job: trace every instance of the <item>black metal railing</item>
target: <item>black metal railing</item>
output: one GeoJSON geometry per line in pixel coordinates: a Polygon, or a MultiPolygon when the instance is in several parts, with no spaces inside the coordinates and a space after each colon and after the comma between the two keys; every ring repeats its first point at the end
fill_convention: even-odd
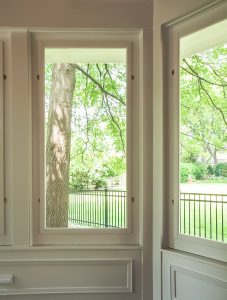
{"type": "Polygon", "coordinates": [[[69,198],[69,215],[68,219],[70,227],[77,226],[95,227],[114,228],[126,228],[126,191],[114,190],[109,190],[106,189],[102,190],[78,190],[71,194],[69,198]]]}
{"type": "Polygon", "coordinates": [[[180,233],[192,236],[199,237],[222,242],[227,242],[227,195],[221,194],[214,194],[192,193],[180,193],[180,233]]]}

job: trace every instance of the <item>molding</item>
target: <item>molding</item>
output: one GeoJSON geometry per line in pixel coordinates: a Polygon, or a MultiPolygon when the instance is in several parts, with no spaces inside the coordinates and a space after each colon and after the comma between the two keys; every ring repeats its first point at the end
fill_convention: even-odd
{"type": "Polygon", "coordinates": [[[171,298],[172,300],[176,299],[177,300],[176,289],[177,286],[176,277],[177,272],[183,274],[190,276],[190,277],[198,279],[203,281],[211,285],[215,285],[219,287],[225,288],[227,291],[227,281],[219,279],[219,278],[209,276],[202,273],[196,271],[192,271],[175,265],[170,264],[170,286],[171,292],[170,290],[171,298]]]}
{"type": "Polygon", "coordinates": [[[226,4],[226,0],[217,0],[212,3],[206,5],[201,8],[194,11],[186,15],[184,15],[168,22],[164,23],[161,27],[166,28],[178,25],[188,21],[205,13],[208,12],[213,9],[217,8],[222,5],[226,4]]]}
{"type": "Polygon", "coordinates": [[[0,246],[0,254],[1,252],[2,251],[52,251],[56,251],[81,250],[120,250],[118,251],[125,250],[133,250],[131,251],[143,250],[142,246],[138,244],[126,245],[89,245],[83,244],[85,245],[61,245],[63,246],[55,245],[51,246],[47,245],[35,246],[37,245],[31,246],[26,246],[22,247],[16,246],[0,246]]]}
{"type": "MultiPolygon", "coordinates": [[[[20,275],[22,284],[27,281],[23,277],[26,272],[26,267],[34,267],[34,283],[38,278],[39,286],[32,287],[30,288],[21,286],[21,288],[13,287],[14,284],[5,287],[1,286],[0,291],[0,295],[10,295],[33,294],[67,294],[100,293],[133,293],[132,278],[133,266],[133,260],[123,260],[119,259],[103,260],[77,260],[73,259],[49,260],[40,259],[34,260],[25,260],[0,260],[0,268],[7,267],[7,271],[11,267],[15,269],[15,267],[21,267],[21,270],[19,270],[20,275]],[[62,273],[67,274],[67,267],[75,266],[75,275],[79,270],[78,266],[86,266],[84,273],[85,272],[94,272],[94,277],[97,277],[97,272],[101,266],[106,266],[105,274],[107,270],[111,275],[113,266],[122,266],[126,267],[125,280],[124,280],[126,284],[119,285],[115,285],[116,277],[113,276],[113,285],[107,286],[100,286],[96,285],[86,286],[86,282],[81,286],[77,286],[67,285],[67,276],[65,278],[65,282],[59,281],[58,283],[56,280],[56,286],[46,287],[42,286],[42,274],[36,273],[37,266],[43,265],[45,269],[45,267],[51,268],[51,266],[58,266],[62,267],[62,273]],[[87,269],[90,265],[91,269],[87,269]],[[108,265],[110,268],[108,270],[108,265]]],[[[11,273],[14,272],[9,271],[14,277],[15,279],[14,283],[16,284],[18,276],[11,273]]],[[[57,274],[53,274],[54,277],[57,274]]],[[[101,273],[100,271],[99,277],[101,273]]]]}
{"type": "Polygon", "coordinates": [[[192,260],[198,262],[202,262],[212,266],[217,267],[223,269],[227,269],[227,263],[219,260],[215,260],[211,258],[203,256],[185,252],[180,250],[170,249],[161,249],[161,252],[166,255],[171,256],[171,255],[176,256],[178,256],[188,260],[192,260]]]}

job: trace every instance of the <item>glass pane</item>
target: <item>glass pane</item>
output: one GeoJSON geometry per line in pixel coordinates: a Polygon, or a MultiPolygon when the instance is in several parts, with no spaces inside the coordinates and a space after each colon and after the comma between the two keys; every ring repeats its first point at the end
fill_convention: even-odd
{"type": "Polygon", "coordinates": [[[225,36],[225,42],[221,41],[210,38],[210,45],[204,37],[209,36],[209,31],[201,33],[199,32],[186,38],[182,38],[180,44],[181,53],[180,66],[180,166],[180,189],[179,193],[180,197],[180,224],[179,229],[181,234],[193,236],[226,243],[227,241],[227,45],[226,32],[222,31],[225,36]]]}
{"type": "Polygon", "coordinates": [[[127,111],[126,107],[127,77],[126,48],[113,49],[95,48],[45,48],[45,143],[46,186],[45,190],[46,196],[46,228],[53,228],[126,228],[126,154],[127,150],[126,135],[127,111]]]}

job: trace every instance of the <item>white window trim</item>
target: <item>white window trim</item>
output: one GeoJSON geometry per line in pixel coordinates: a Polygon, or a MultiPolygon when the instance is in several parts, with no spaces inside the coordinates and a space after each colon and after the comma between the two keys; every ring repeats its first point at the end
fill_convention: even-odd
{"type": "Polygon", "coordinates": [[[213,7],[207,8],[206,10],[190,17],[164,26],[165,52],[164,57],[168,57],[165,66],[165,84],[166,92],[164,92],[167,103],[165,110],[168,117],[164,127],[168,132],[168,136],[165,141],[167,157],[166,182],[168,189],[166,203],[169,212],[168,221],[165,228],[168,232],[168,246],[172,248],[220,260],[226,262],[227,260],[227,244],[195,237],[183,235],[179,233],[179,200],[179,185],[178,181],[179,167],[179,42],[180,38],[199,30],[226,19],[227,3],[224,1],[213,7]]]}
{"type": "Polygon", "coordinates": [[[140,209],[139,188],[138,183],[139,183],[138,157],[139,153],[135,150],[133,158],[131,148],[136,147],[136,143],[139,139],[137,130],[135,130],[139,124],[139,72],[131,87],[132,76],[133,72],[132,67],[138,63],[139,59],[139,53],[134,49],[138,48],[139,37],[138,32],[92,32],[80,32],[56,32],[33,32],[31,37],[32,51],[32,91],[33,113],[33,212],[32,217],[33,231],[32,244],[126,244],[138,244],[140,231],[139,214],[140,209]],[[127,225],[127,229],[99,229],[95,228],[87,229],[77,229],[73,228],[61,229],[48,229],[44,228],[44,194],[40,191],[44,191],[44,167],[43,124],[43,104],[41,100],[43,97],[44,86],[41,80],[37,81],[37,74],[42,79],[43,75],[44,47],[52,47],[101,48],[116,48],[123,47],[127,49],[127,148],[127,225]],[[131,51],[132,46],[134,51],[132,59],[131,51]],[[137,132],[132,139],[132,132],[137,132]],[[132,119],[136,117],[136,121],[132,123],[132,119]],[[133,204],[131,198],[136,199],[133,204]],[[131,176],[133,170],[135,175],[131,176]],[[131,89],[133,94],[132,98],[131,89]]]}
{"type": "Polygon", "coordinates": [[[11,160],[12,147],[11,140],[12,121],[11,123],[11,103],[10,87],[12,83],[11,78],[9,75],[11,65],[10,64],[10,50],[11,46],[10,33],[6,30],[2,30],[0,33],[0,245],[8,246],[12,244],[12,183],[10,176],[11,160]]]}
{"type": "Polygon", "coordinates": [[[3,78],[4,74],[3,69],[3,43],[4,42],[0,41],[0,167],[0,217],[0,235],[4,234],[4,221],[5,223],[4,216],[4,101],[3,82],[3,78]]]}

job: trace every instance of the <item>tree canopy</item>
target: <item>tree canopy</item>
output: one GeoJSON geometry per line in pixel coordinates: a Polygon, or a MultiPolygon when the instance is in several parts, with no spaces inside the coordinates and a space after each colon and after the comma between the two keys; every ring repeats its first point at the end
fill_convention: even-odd
{"type": "MultiPolygon", "coordinates": [[[[73,92],[72,105],[71,134],[70,164],[69,171],[69,184],[71,189],[79,189],[91,187],[97,188],[106,186],[108,178],[121,175],[126,172],[126,64],[121,63],[99,63],[97,64],[75,64],[75,87],[73,92]]],[[[49,98],[51,91],[53,65],[47,64],[45,69],[46,73],[46,111],[48,111],[49,103],[49,98]]]]}
{"type": "Polygon", "coordinates": [[[181,162],[201,162],[215,164],[217,163],[217,152],[220,150],[225,150],[227,145],[227,44],[201,52],[201,53],[182,59],[180,66],[180,108],[181,122],[180,126],[181,162]]]}

